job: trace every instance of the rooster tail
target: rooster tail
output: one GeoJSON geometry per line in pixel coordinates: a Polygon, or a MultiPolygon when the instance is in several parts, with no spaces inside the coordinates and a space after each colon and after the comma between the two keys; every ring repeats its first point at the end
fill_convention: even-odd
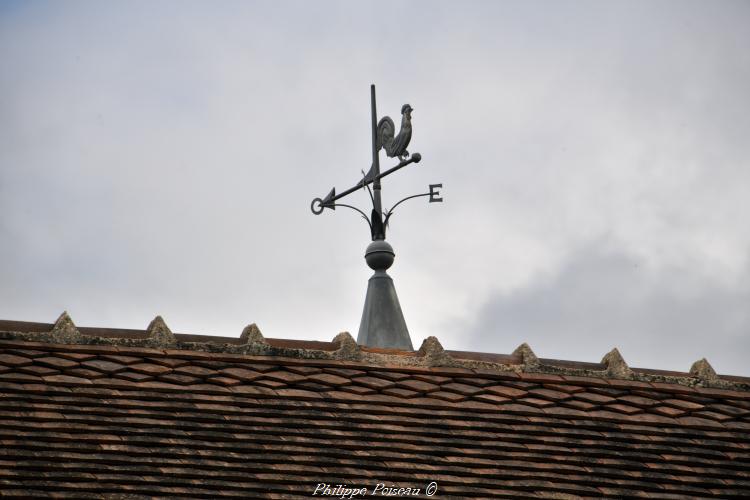
{"type": "Polygon", "coordinates": [[[395,125],[391,117],[385,116],[379,122],[377,126],[377,151],[385,147],[387,151],[395,136],[395,125]]]}

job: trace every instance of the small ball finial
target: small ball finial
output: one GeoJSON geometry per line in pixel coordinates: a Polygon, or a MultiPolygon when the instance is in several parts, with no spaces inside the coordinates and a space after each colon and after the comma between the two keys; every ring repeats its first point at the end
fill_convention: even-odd
{"type": "Polygon", "coordinates": [[[390,244],[383,240],[376,240],[371,243],[368,246],[365,253],[365,259],[369,267],[376,271],[384,271],[391,267],[395,258],[395,254],[390,244]]]}

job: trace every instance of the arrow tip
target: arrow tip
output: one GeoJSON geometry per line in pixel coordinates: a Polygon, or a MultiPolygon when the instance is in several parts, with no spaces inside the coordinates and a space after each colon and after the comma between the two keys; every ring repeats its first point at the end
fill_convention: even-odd
{"type": "Polygon", "coordinates": [[[328,206],[330,203],[331,205],[336,194],[335,190],[335,186],[323,200],[321,203],[321,206],[335,210],[335,206],[328,206]]]}

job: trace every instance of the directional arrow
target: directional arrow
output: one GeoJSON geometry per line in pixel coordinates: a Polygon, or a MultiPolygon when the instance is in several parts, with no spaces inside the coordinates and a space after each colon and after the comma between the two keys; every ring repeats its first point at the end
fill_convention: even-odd
{"type": "Polygon", "coordinates": [[[378,180],[383,178],[412,163],[419,163],[422,159],[420,153],[415,153],[409,158],[402,161],[397,165],[376,176],[370,177],[372,170],[361,180],[354,186],[336,195],[335,186],[323,199],[315,198],[311,206],[312,211],[317,215],[321,213],[323,208],[330,208],[335,210],[334,202],[378,180]],[[319,208],[316,210],[316,204],[319,208]]]}

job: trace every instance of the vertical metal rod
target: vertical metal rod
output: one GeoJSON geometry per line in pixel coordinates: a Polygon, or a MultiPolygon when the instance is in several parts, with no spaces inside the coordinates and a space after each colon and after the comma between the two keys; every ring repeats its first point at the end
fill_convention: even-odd
{"type": "Polygon", "coordinates": [[[377,146],[377,115],[376,108],[375,85],[371,84],[371,103],[372,125],[372,139],[373,161],[373,166],[374,180],[373,184],[375,209],[382,222],[381,186],[379,176],[380,172],[379,163],[379,154],[377,146]]]}

